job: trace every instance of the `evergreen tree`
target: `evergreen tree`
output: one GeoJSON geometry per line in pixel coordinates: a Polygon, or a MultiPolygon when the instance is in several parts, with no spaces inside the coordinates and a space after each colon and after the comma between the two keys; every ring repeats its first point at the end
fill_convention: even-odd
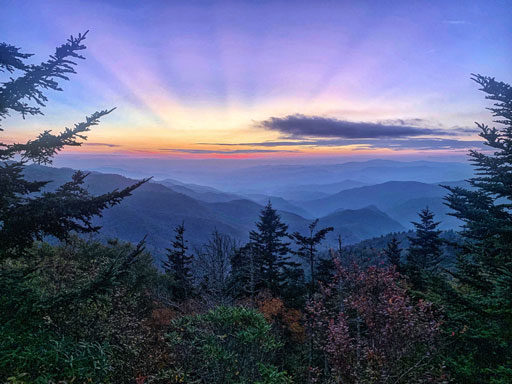
{"type": "Polygon", "coordinates": [[[314,292],[316,285],[316,275],[315,277],[318,259],[318,246],[328,233],[334,230],[332,226],[315,231],[319,220],[315,219],[309,226],[309,234],[306,236],[301,235],[299,232],[295,232],[292,236],[298,247],[296,254],[308,263],[310,272],[310,293],[314,292]]]}
{"type": "Polygon", "coordinates": [[[474,383],[512,383],[512,195],[512,86],[489,77],[474,75],[472,79],[479,84],[487,99],[495,102],[490,110],[499,126],[491,128],[484,124],[477,123],[484,142],[492,151],[487,153],[471,150],[469,156],[476,169],[476,176],[470,179],[471,190],[458,187],[446,187],[450,192],[446,199],[449,207],[453,210],[452,215],[464,222],[462,234],[465,241],[459,253],[456,272],[452,272],[455,282],[454,289],[444,290],[445,306],[448,310],[448,323],[460,342],[450,348],[450,364],[457,382],[474,383]]]}
{"type": "Polygon", "coordinates": [[[280,217],[269,201],[260,214],[260,218],[256,225],[257,229],[250,232],[250,242],[255,255],[256,264],[259,269],[260,284],[260,288],[269,290],[272,295],[279,296],[281,291],[287,281],[286,273],[288,269],[297,267],[297,263],[291,262],[289,257],[290,249],[289,247],[290,243],[283,240],[289,236],[287,235],[288,226],[282,222],[280,217]]]}
{"type": "Polygon", "coordinates": [[[388,243],[386,248],[383,251],[386,258],[390,265],[395,266],[396,271],[399,271],[401,266],[401,253],[402,251],[400,247],[400,241],[395,237],[393,237],[388,243]]]}
{"type": "Polygon", "coordinates": [[[174,228],[175,237],[171,244],[173,248],[167,248],[167,258],[163,263],[163,267],[166,273],[172,277],[173,281],[173,292],[176,298],[181,300],[186,298],[190,295],[193,288],[193,277],[191,269],[191,265],[193,260],[193,256],[187,254],[188,249],[187,242],[184,237],[185,227],[183,223],[174,228]]]}
{"type": "MultiPolygon", "coordinates": [[[[120,191],[116,191],[98,196],[91,195],[82,186],[88,173],[76,172],[71,181],[59,187],[53,192],[41,192],[43,187],[50,181],[30,181],[23,179],[24,168],[27,163],[50,164],[53,156],[66,146],[81,146],[81,141],[86,139],[85,133],[93,126],[98,124],[100,119],[112,111],[112,109],[93,113],[82,122],[57,134],[53,134],[48,130],[41,133],[36,139],[21,143],[8,144],[0,142],[0,260],[25,255],[25,251],[35,239],[40,240],[47,236],[52,236],[60,240],[66,240],[72,232],[84,233],[97,231],[99,227],[92,225],[92,217],[101,215],[101,211],[118,203],[147,180],[141,181],[120,191]]],[[[22,74],[0,85],[0,121],[12,113],[19,113],[23,117],[42,114],[41,109],[47,101],[44,91],[49,90],[62,91],[57,80],[68,80],[70,74],[75,74],[75,59],[85,59],[79,52],[86,48],[83,43],[86,37],[86,33],[76,37],[71,36],[66,43],[57,48],[48,61],[38,65],[27,65],[24,60],[33,55],[21,53],[19,48],[4,43],[0,45],[0,72],[6,71],[11,73],[18,72],[22,74]]]]}
{"type": "Polygon", "coordinates": [[[434,221],[434,213],[427,207],[419,212],[420,221],[411,223],[415,226],[415,236],[409,237],[410,245],[407,256],[406,269],[414,288],[424,291],[427,277],[431,276],[437,272],[443,255],[442,249],[443,241],[440,236],[442,232],[437,228],[440,223],[434,221]]]}

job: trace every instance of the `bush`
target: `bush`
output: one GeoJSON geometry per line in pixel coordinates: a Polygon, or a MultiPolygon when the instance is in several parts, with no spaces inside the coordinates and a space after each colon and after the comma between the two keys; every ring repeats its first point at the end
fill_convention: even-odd
{"type": "Polygon", "coordinates": [[[169,378],[175,377],[175,381],[211,383],[288,383],[289,379],[286,373],[281,371],[274,366],[275,353],[283,346],[271,333],[271,327],[262,315],[254,310],[242,307],[219,307],[205,314],[185,317],[176,320],[171,324],[171,328],[167,337],[177,365],[166,371],[169,378]]]}
{"type": "Polygon", "coordinates": [[[150,255],[142,253],[132,260],[133,246],[116,242],[104,245],[75,238],[65,245],[53,246],[43,243],[33,247],[26,261],[8,260],[0,264],[0,291],[11,293],[0,296],[0,382],[4,382],[10,378],[19,382],[42,383],[63,381],[68,382],[102,382],[131,383],[137,375],[148,372],[155,373],[154,364],[158,364],[157,349],[149,322],[153,306],[151,294],[151,287],[156,275],[150,255]]]}

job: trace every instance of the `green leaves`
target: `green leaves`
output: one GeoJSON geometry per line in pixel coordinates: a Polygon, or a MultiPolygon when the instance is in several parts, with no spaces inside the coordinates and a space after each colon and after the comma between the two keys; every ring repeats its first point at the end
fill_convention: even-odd
{"type": "Polygon", "coordinates": [[[187,316],[173,321],[167,338],[177,361],[177,367],[186,374],[187,380],[214,383],[246,383],[250,382],[271,383],[288,383],[286,374],[271,364],[274,353],[283,345],[271,334],[271,326],[267,323],[262,315],[254,310],[242,307],[219,307],[203,315],[187,316]]]}

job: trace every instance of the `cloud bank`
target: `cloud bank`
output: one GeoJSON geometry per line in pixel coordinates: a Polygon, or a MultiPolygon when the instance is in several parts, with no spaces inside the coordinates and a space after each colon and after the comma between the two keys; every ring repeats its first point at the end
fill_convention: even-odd
{"type": "Polygon", "coordinates": [[[367,122],[356,122],[325,117],[317,116],[308,116],[300,114],[295,114],[284,117],[272,117],[256,124],[266,129],[276,131],[292,137],[332,137],[350,139],[358,139],[399,138],[423,136],[453,136],[458,134],[457,129],[453,130],[417,126],[423,121],[420,119],[406,120],[395,120],[391,122],[381,122],[377,123],[367,122]]]}

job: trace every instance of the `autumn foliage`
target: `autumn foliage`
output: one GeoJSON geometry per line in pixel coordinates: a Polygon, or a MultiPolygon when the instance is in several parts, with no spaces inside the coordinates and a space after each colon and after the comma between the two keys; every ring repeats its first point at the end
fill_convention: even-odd
{"type": "Polygon", "coordinates": [[[349,268],[343,268],[337,259],[335,261],[337,272],[333,280],[317,295],[310,300],[307,306],[309,336],[317,353],[321,358],[316,361],[318,366],[310,367],[318,376],[331,375],[335,382],[352,383],[384,383],[388,382],[405,383],[445,383],[445,378],[436,359],[436,350],[439,340],[439,330],[441,323],[437,319],[430,303],[423,301],[414,302],[408,297],[405,283],[393,267],[384,267],[372,266],[365,268],[353,265],[349,268]]]}

